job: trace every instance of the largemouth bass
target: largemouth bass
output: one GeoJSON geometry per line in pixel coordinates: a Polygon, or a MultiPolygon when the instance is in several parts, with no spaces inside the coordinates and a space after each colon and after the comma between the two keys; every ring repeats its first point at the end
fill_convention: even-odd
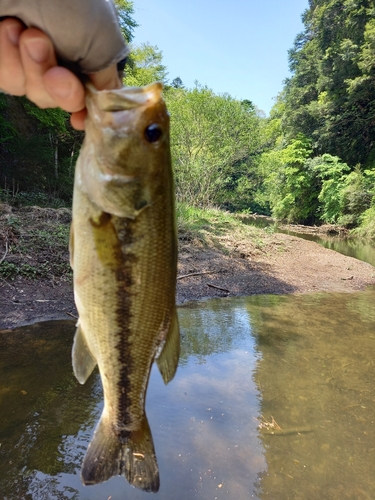
{"type": "Polygon", "coordinates": [[[157,491],[159,487],[159,475],[152,437],[145,412],[145,398],[151,367],[155,359],[166,384],[172,379],[177,367],[179,355],[179,330],[175,302],[177,243],[174,209],[174,193],[169,144],[169,117],[161,96],[162,84],[156,83],[145,87],[99,92],[88,85],[86,101],[88,112],[85,138],[76,167],[73,202],[73,218],[70,243],[71,263],[74,273],[74,294],[79,315],[72,353],[74,373],[80,383],[84,384],[97,363],[103,385],[104,409],[83,462],[81,476],[84,484],[97,484],[115,475],[124,475],[131,484],[147,491],[157,491]]]}

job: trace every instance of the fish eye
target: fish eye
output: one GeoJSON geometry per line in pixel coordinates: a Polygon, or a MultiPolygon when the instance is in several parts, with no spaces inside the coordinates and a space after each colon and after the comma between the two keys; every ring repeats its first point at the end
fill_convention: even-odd
{"type": "Polygon", "coordinates": [[[145,129],[144,134],[145,137],[148,142],[153,143],[158,141],[161,137],[163,132],[162,131],[161,127],[157,124],[151,124],[145,129]]]}

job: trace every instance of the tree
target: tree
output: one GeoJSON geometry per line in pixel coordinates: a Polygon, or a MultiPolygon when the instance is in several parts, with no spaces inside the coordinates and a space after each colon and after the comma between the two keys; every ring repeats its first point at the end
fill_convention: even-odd
{"type": "Polygon", "coordinates": [[[305,223],[314,222],[316,218],[317,202],[319,190],[314,172],[310,169],[307,161],[310,157],[312,152],[310,140],[301,134],[297,138],[291,141],[286,147],[272,150],[264,153],[261,158],[259,168],[262,172],[264,180],[266,197],[269,199],[272,215],[278,219],[294,222],[305,223]]]}
{"type": "Polygon", "coordinates": [[[127,86],[143,86],[156,81],[167,82],[167,71],[166,67],[162,62],[162,53],[157,46],[153,46],[148,43],[144,43],[133,48],[130,61],[126,68],[124,81],[127,86]]]}
{"type": "Polygon", "coordinates": [[[2,187],[16,186],[16,191],[43,191],[55,196],[61,197],[67,201],[71,200],[74,172],[74,165],[82,139],[82,133],[71,129],[69,121],[69,114],[59,109],[48,109],[42,110],[25,98],[1,95],[0,100],[0,133],[3,140],[0,145],[0,181],[2,187]]]}
{"type": "Polygon", "coordinates": [[[184,85],[180,77],[177,77],[173,79],[171,83],[171,86],[175,88],[184,88],[184,85]]]}
{"type": "Polygon", "coordinates": [[[320,192],[318,198],[321,204],[319,211],[319,215],[321,220],[328,223],[336,223],[342,212],[342,193],[347,175],[350,170],[349,166],[341,161],[340,157],[324,154],[320,157],[314,158],[309,164],[312,170],[316,172],[322,183],[320,192]]]}
{"type": "Polygon", "coordinates": [[[133,1],[127,0],[115,0],[115,3],[119,20],[120,27],[124,37],[127,43],[130,43],[133,39],[134,35],[133,34],[134,29],[138,26],[137,22],[133,19],[134,10],[133,1]]]}
{"type": "Polygon", "coordinates": [[[310,8],[305,11],[303,18],[305,28],[304,32],[297,36],[293,49],[289,53],[290,68],[293,74],[287,82],[285,87],[286,107],[283,122],[284,131],[289,139],[301,133],[313,139],[313,147],[316,154],[328,153],[339,156],[349,164],[364,163],[373,147],[373,139],[375,132],[375,88],[373,63],[375,26],[374,22],[375,8],[370,0],[310,0],[310,8]]]}
{"type": "Polygon", "coordinates": [[[221,95],[215,95],[212,90],[197,83],[194,89],[188,90],[171,87],[167,90],[165,97],[171,117],[171,137],[172,155],[175,172],[177,196],[179,200],[201,207],[220,203],[225,204],[236,190],[240,179],[248,168],[248,161],[254,151],[258,149],[259,119],[255,113],[248,111],[241,103],[227,94],[221,95]]]}
{"type": "MultiPolygon", "coordinates": [[[[40,109],[24,97],[16,97],[0,94],[0,189],[7,191],[9,186],[15,186],[14,191],[43,192],[53,196],[59,196],[69,202],[72,196],[75,161],[79,151],[83,133],[71,129],[69,122],[69,114],[59,109],[40,109]]],[[[137,25],[133,17],[134,10],[132,0],[115,0],[122,32],[127,42],[132,41],[134,29],[137,25]]]]}

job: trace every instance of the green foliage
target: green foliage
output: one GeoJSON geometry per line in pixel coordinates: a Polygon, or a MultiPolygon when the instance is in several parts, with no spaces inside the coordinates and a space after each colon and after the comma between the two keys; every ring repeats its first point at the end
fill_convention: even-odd
{"type": "Polygon", "coordinates": [[[133,19],[134,9],[134,5],[132,1],[126,0],[114,0],[116,7],[120,25],[123,35],[127,43],[131,42],[133,38],[133,33],[134,29],[138,26],[137,22],[133,19]]]}
{"type": "Polygon", "coordinates": [[[0,264],[0,276],[4,279],[14,279],[14,278],[18,273],[19,267],[12,263],[5,261],[0,264]]]}
{"type": "Polygon", "coordinates": [[[171,86],[175,88],[184,88],[184,85],[180,77],[177,77],[173,79],[171,83],[171,86]]]}
{"type": "Polygon", "coordinates": [[[349,169],[348,165],[342,162],[340,158],[332,156],[328,154],[325,154],[320,157],[316,157],[310,164],[311,168],[316,172],[318,177],[321,179],[322,185],[318,198],[321,203],[320,210],[320,216],[321,220],[327,223],[336,223],[341,213],[342,205],[343,190],[345,186],[345,182],[349,169]]]}
{"type": "Polygon", "coordinates": [[[320,222],[339,223],[353,228],[362,220],[360,215],[367,212],[374,197],[375,151],[373,144],[375,128],[375,7],[371,0],[310,0],[308,9],[303,14],[304,31],[297,36],[293,47],[289,52],[289,60],[292,76],[286,80],[283,91],[279,95],[269,118],[263,125],[262,130],[266,151],[262,154],[258,167],[259,176],[264,179],[254,198],[265,207],[268,202],[274,216],[293,222],[320,222]],[[302,137],[311,142],[310,152],[298,140],[302,137]]]}
{"type": "Polygon", "coordinates": [[[20,100],[25,111],[28,116],[36,118],[36,119],[42,127],[48,129],[52,129],[56,133],[62,132],[62,133],[66,132],[67,128],[67,122],[69,119],[69,114],[61,109],[60,108],[46,109],[41,109],[23,96],[20,100]]]}
{"type": "Polygon", "coordinates": [[[0,133],[3,139],[0,145],[0,187],[2,191],[1,197],[13,202],[18,192],[45,192],[51,196],[63,198],[67,202],[71,201],[75,160],[78,154],[82,137],[82,133],[72,130],[69,123],[69,114],[59,109],[40,109],[24,97],[3,96],[0,100],[0,133]]]}
{"type": "Polygon", "coordinates": [[[345,180],[345,185],[342,190],[341,195],[341,211],[342,215],[338,218],[338,223],[350,227],[355,227],[361,223],[361,216],[366,210],[370,208],[371,203],[374,196],[375,176],[375,171],[368,170],[362,171],[358,165],[355,170],[348,175],[345,180]]]}
{"type": "Polygon", "coordinates": [[[0,202],[4,202],[9,204],[19,206],[34,206],[55,208],[68,207],[72,204],[54,195],[50,195],[44,192],[14,192],[10,189],[0,189],[0,202]]]}
{"type": "MultiPolygon", "coordinates": [[[[169,84],[161,50],[149,43],[137,44],[129,58],[124,83],[130,86],[143,86],[156,81],[164,82],[164,95],[171,117],[171,147],[179,211],[185,211],[184,222],[192,233],[202,235],[204,225],[219,227],[221,222],[198,211],[203,207],[218,206],[227,210],[271,214],[278,219],[301,223],[339,223],[351,228],[359,225],[366,234],[373,234],[371,219],[375,202],[375,31],[375,8],[371,0],[309,0],[309,6],[303,14],[304,31],[297,36],[293,47],[289,52],[291,76],[278,96],[269,118],[263,118],[250,98],[239,101],[226,94],[216,95],[212,90],[197,83],[193,89],[186,88],[178,76],[169,84]]],[[[0,200],[20,205],[63,206],[70,203],[73,186],[74,167],[83,135],[69,128],[69,114],[58,109],[41,110],[25,99],[0,94],[0,200]]],[[[124,37],[128,42],[132,41],[135,26],[133,1],[115,0],[124,37]]],[[[48,234],[42,236],[48,244],[48,234]]]]}
{"type": "Polygon", "coordinates": [[[71,275],[71,270],[68,262],[58,263],[60,264],[46,262],[33,266],[25,263],[18,265],[5,261],[0,264],[0,278],[14,280],[18,276],[20,276],[31,279],[37,279],[54,276],[71,275]]]}
{"type": "Polygon", "coordinates": [[[312,2],[303,17],[305,28],[304,32],[297,36],[294,46],[290,53],[290,65],[293,75],[286,83],[285,98],[284,130],[289,138],[299,133],[303,133],[313,139],[315,152],[319,155],[325,153],[339,156],[349,164],[363,163],[372,146],[373,137],[375,132],[375,108],[374,104],[375,88],[374,72],[375,8],[370,0],[353,1],[349,0],[322,0],[312,2]]]}
{"type": "Polygon", "coordinates": [[[360,225],[356,230],[355,228],[354,234],[362,237],[371,239],[375,240],[375,206],[372,206],[366,210],[360,217],[360,225]]]}
{"type": "Polygon", "coordinates": [[[20,265],[17,265],[11,262],[4,261],[0,265],[0,277],[4,279],[8,279],[13,280],[18,276],[20,276],[31,279],[36,279],[47,276],[50,269],[45,265],[47,264],[42,264],[36,267],[24,263],[20,265]]]}
{"type": "Polygon", "coordinates": [[[162,62],[162,53],[157,46],[153,46],[148,43],[144,43],[133,48],[129,62],[126,68],[124,83],[128,86],[142,86],[147,85],[156,81],[160,81],[166,84],[167,78],[167,71],[162,62]]]}
{"type": "Polygon", "coordinates": [[[252,157],[259,146],[259,120],[254,111],[228,95],[215,95],[210,89],[196,84],[196,88],[189,90],[171,87],[167,89],[165,97],[171,117],[171,144],[172,156],[175,172],[177,200],[197,206],[204,207],[216,204],[226,205],[232,197],[244,196],[249,201],[246,191],[248,187],[245,178],[249,173],[248,182],[250,182],[249,166],[252,162],[252,157]]]}
{"type": "Polygon", "coordinates": [[[281,149],[274,149],[268,152],[263,153],[260,161],[259,168],[264,176],[265,194],[268,197],[273,216],[278,219],[285,220],[292,222],[310,222],[315,220],[317,194],[316,178],[307,161],[311,154],[311,141],[303,135],[299,135],[297,139],[291,141],[289,145],[281,149]]]}

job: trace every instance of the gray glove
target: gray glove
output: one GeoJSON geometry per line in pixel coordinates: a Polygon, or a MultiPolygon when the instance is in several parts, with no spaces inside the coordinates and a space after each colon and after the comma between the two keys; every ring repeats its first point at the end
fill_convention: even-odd
{"type": "Polygon", "coordinates": [[[126,45],[120,29],[115,8],[112,0],[0,0],[0,17],[17,17],[28,27],[35,27],[46,33],[54,43],[56,54],[60,63],[76,72],[91,73],[99,71],[113,64],[118,63],[128,55],[129,49],[126,45]]]}

